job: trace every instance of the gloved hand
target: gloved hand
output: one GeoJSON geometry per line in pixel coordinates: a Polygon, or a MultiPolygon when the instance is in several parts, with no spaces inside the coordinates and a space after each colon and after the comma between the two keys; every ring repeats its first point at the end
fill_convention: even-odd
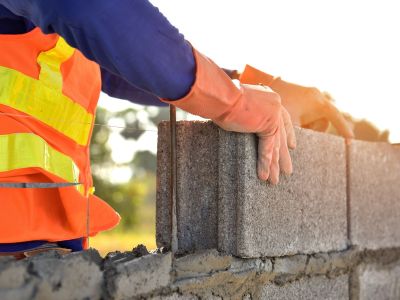
{"type": "Polygon", "coordinates": [[[274,78],[270,75],[258,70],[248,65],[238,79],[243,83],[256,84],[262,83],[270,87],[281,96],[282,105],[286,108],[290,115],[293,123],[302,127],[309,128],[319,131],[326,131],[330,121],[337,130],[339,134],[346,138],[353,138],[354,136],[352,131],[342,114],[333,104],[327,96],[315,88],[305,87],[284,81],[279,78],[274,78]]]}
{"type": "Polygon", "coordinates": [[[196,80],[191,90],[184,98],[173,101],[163,100],[191,113],[212,120],[223,129],[230,131],[255,133],[259,136],[257,169],[258,177],[262,180],[269,180],[274,184],[278,183],[280,169],[289,175],[292,171],[292,164],[287,146],[294,148],[296,144],[293,128],[288,113],[281,105],[279,95],[266,87],[242,84],[238,89],[228,76],[213,62],[205,56],[194,49],[197,69],[196,74],[196,80]]]}

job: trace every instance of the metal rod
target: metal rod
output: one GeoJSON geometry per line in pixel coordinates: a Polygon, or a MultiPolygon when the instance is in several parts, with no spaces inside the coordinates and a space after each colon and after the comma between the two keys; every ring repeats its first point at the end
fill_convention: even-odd
{"type": "Polygon", "coordinates": [[[170,105],[170,205],[171,227],[171,250],[173,254],[177,252],[178,248],[177,227],[177,196],[176,192],[177,184],[177,158],[176,149],[177,145],[176,138],[176,108],[174,105],[170,105]]]}

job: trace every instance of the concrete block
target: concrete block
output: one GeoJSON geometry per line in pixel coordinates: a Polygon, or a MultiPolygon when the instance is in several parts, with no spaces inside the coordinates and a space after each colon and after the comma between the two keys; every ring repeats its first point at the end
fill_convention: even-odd
{"type": "Polygon", "coordinates": [[[400,148],[384,143],[375,143],[359,141],[354,141],[350,146],[349,150],[350,178],[350,234],[351,242],[361,248],[374,249],[396,247],[400,247],[400,217],[400,148]]]}
{"type": "MultiPolygon", "coordinates": [[[[258,257],[291,255],[299,253],[324,252],[345,249],[347,240],[345,147],[343,139],[335,136],[297,129],[298,149],[292,152],[294,164],[294,175],[288,178],[282,177],[279,186],[273,186],[257,179],[256,168],[257,141],[255,135],[227,132],[208,122],[178,122],[177,134],[178,138],[178,184],[177,199],[178,245],[181,252],[212,248],[217,248],[226,253],[244,257],[258,257]]],[[[159,124],[158,157],[157,230],[157,246],[169,246],[171,232],[170,219],[169,190],[169,122],[159,124]]]]}
{"type": "MultiPolygon", "coordinates": [[[[194,122],[182,121],[177,123],[177,180],[178,184],[177,193],[178,249],[182,252],[213,248],[217,248],[217,207],[218,177],[218,128],[210,122],[194,122]]],[[[156,228],[157,246],[162,247],[169,247],[171,233],[169,195],[170,161],[169,142],[170,144],[169,122],[162,122],[159,126],[158,146],[157,197],[157,221],[156,228]]]]}
{"type": "Polygon", "coordinates": [[[281,286],[270,284],[267,285],[262,288],[260,293],[256,299],[290,300],[294,299],[321,300],[319,299],[330,300],[340,300],[349,299],[348,275],[343,275],[335,278],[328,278],[324,276],[320,276],[300,279],[300,280],[285,284],[281,286]]]}
{"type": "Polygon", "coordinates": [[[218,210],[219,250],[243,257],[282,256],[303,253],[325,252],[344,249],[347,241],[345,145],[342,138],[301,129],[296,129],[297,149],[291,152],[294,169],[293,175],[289,177],[282,176],[278,186],[273,186],[258,179],[256,172],[257,141],[255,135],[234,133],[220,130],[219,161],[219,203],[218,210]]]}
{"type": "Polygon", "coordinates": [[[231,265],[232,257],[222,255],[215,250],[204,250],[198,252],[194,254],[187,255],[176,259],[174,265],[176,273],[177,279],[194,277],[199,276],[203,276],[214,272],[221,271],[228,269],[231,265]]]}
{"type": "Polygon", "coordinates": [[[102,295],[103,276],[100,267],[101,258],[97,251],[92,250],[78,253],[73,253],[62,257],[55,252],[46,252],[33,257],[16,262],[12,261],[0,263],[0,299],[100,299],[102,295]]]}
{"type": "Polygon", "coordinates": [[[7,289],[14,289],[23,286],[30,276],[28,272],[28,263],[25,261],[16,261],[10,258],[2,257],[2,260],[0,262],[0,290],[7,289]]]}
{"type": "Polygon", "coordinates": [[[31,266],[31,272],[41,279],[36,285],[36,291],[33,299],[89,299],[100,299],[102,296],[103,274],[100,268],[101,258],[97,251],[89,250],[91,251],[72,253],[61,258],[58,254],[50,252],[33,257],[29,259],[31,266]]]}
{"type": "Polygon", "coordinates": [[[352,299],[363,300],[372,300],[379,299],[392,300],[396,300],[400,299],[400,265],[388,266],[369,265],[367,266],[360,266],[358,272],[358,289],[359,295],[354,295],[352,299]]]}
{"type": "Polygon", "coordinates": [[[37,299],[39,298],[35,298],[36,291],[35,286],[36,288],[36,282],[34,281],[30,281],[28,282],[22,286],[16,289],[0,289],[0,299],[3,300],[28,300],[37,299]]]}
{"type": "Polygon", "coordinates": [[[171,280],[170,274],[171,270],[172,258],[171,253],[166,254],[151,254],[137,258],[129,256],[125,258],[121,257],[117,260],[114,260],[112,264],[108,264],[105,271],[106,288],[109,299],[128,299],[153,292],[163,288],[169,285],[171,280]]]}
{"type": "Polygon", "coordinates": [[[35,286],[38,282],[37,278],[32,278],[32,277],[28,270],[29,264],[27,261],[16,261],[13,259],[6,257],[0,257],[0,299],[5,300],[13,300],[17,299],[24,300],[33,299],[35,292],[35,286]]]}

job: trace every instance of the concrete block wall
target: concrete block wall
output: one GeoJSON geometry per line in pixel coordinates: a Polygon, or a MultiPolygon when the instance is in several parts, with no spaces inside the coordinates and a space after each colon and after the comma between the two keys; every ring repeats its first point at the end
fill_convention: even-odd
{"type": "MultiPolygon", "coordinates": [[[[345,262],[348,280],[339,279],[331,284],[349,283],[346,295],[332,294],[333,299],[377,299],[376,294],[388,295],[381,299],[400,299],[400,276],[397,264],[384,264],[379,261],[370,264],[362,259],[366,253],[397,253],[400,241],[400,148],[388,144],[354,141],[348,146],[342,138],[303,129],[296,129],[298,148],[291,152],[294,165],[294,174],[289,177],[283,176],[278,186],[273,186],[259,180],[256,174],[257,141],[255,135],[227,132],[208,122],[178,122],[177,161],[178,168],[177,211],[178,253],[184,254],[212,248],[228,255],[243,258],[259,259],[271,258],[275,259],[275,268],[286,268],[290,257],[306,259],[311,255],[306,268],[317,269],[320,274],[326,275],[326,270],[320,268],[321,263],[331,264],[333,255],[350,250],[358,255],[352,255],[353,262],[345,262]],[[280,257],[284,258],[285,265],[280,264],[280,257]],[[376,281],[376,285],[371,285],[370,281],[376,281]]],[[[169,200],[168,191],[163,190],[157,196],[157,240],[159,246],[169,247],[171,235],[169,200]]],[[[158,181],[164,189],[169,179],[169,125],[166,121],[159,126],[158,181]]],[[[270,289],[265,288],[265,298],[285,290],[275,287],[270,289]]],[[[301,283],[295,283],[287,290],[287,294],[301,283]]],[[[325,281],[315,279],[323,286],[325,281]]]]}

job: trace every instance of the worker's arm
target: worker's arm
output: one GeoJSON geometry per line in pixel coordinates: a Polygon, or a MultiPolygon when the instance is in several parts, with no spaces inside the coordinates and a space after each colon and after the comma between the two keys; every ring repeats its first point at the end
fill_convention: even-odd
{"type": "Polygon", "coordinates": [[[155,95],[149,92],[134,86],[122,78],[110,72],[103,68],[101,68],[102,86],[102,91],[113,97],[120,99],[128,100],[137,104],[157,106],[167,106],[167,104],[163,102],[155,95]]]}
{"type": "Polygon", "coordinates": [[[270,179],[273,184],[278,182],[280,169],[290,174],[292,167],[286,139],[294,147],[293,129],[285,110],[281,108],[279,96],[271,91],[243,85],[239,90],[220,68],[203,55],[197,55],[197,65],[194,59],[194,53],[198,53],[155,7],[145,0],[57,0],[0,0],[0,4],[4,5],[14,13],[29,19],[46,33],[57,33],[66,39],[69,44],[78,49],[87,57],[99,63],[102,68],[151,94],[157,95],[165,101],[174,99],[174,104],[189,112],[211,119],[223,129],[240,132],[256,132],[259,137],[259,148],[257,169],[259,178],[263,180],[270,179]]]}
{"type": "MultiPolygon", "coordinates": [[[[45,33],[57,33],[66,39],[69,44],[78,49],[88,58],[98,63],[104,70],[117,77],[113,79],[122,78],[133,88],[137,87],[145,91],[163,98],[172,99],[179,99],[188,93],[194,81],[195,71],[195,64],[191,46],[178,31],[148,0],[84,0],[0,0],[0,3],[15,14],[30,20],[45,33]]],[[[108,92],[122,92],[108,84],[108,92]]],[[[105,77],[112,76],[105,73],[105,77]]]]}

